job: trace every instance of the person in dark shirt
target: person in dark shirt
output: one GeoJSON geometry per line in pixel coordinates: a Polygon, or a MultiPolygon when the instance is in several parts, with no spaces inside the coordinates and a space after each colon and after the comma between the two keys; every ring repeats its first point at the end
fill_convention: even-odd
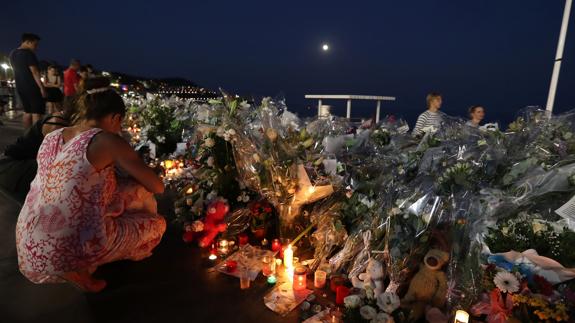
{"type": "Polygon", "coordinates": [[[16,90],[22,102],[24,110],[23,123],[25,130],[33,124],[42,119],[46,108],[44,99],[45,95],[45,90],[41,80],[38,61],[35,54],[40,38],[37,34],[23,33],[21,45],[10,53],[10,60],[14,73],[16,84],[16,90]]]}

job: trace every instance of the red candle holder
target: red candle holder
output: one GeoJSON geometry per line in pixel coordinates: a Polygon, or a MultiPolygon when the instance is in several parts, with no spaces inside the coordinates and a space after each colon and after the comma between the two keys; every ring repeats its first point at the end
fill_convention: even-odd
{"type": "Polygon", "coordinates": [[[330,279],[330,288],[332,292],[336,292],[338,287],[343,285],[346,279],[341,276],[332,276],[330,279]]]}
{"type": "Polygon", "coordinates": [[[307,271],[305,267],[297,267],[294,272],[293,279],[293,289],[296,290],[305,290],[307,286],[307,271]]]}
{"type": "Polygon", "coordinates": [[[279,239],[273,239],[271,246],[271,250],[274,252],[277,252],[281,250],[282,248],[282,247],[281,243],[279,239]]]}
{"type": "Polygon", "coordinates": [[[339,305],[343,305],[344,303],[344,298],[350,295],[350,290],[348,287],[342,286],[338,286],[336,292],[336,304],[339,305]]]}
{"type": "Polygon", "coordinates": [[[239,245],[242,246],[248,244],[249,240],[248,234],[242,233],[238,235],[239,245]]]}

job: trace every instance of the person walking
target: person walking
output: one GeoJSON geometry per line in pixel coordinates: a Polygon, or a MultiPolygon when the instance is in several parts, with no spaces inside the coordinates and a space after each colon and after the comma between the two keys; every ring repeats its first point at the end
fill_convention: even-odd
{"type": "Polygon", "coordinates": [[[46,95],[45,89],[42,83],[39,68],[39,64],[35,53],[37,49],[40,38],[38,35],[30,33],[23,33],[21,40],[21,45],[10,53],[10,62],[13,68],[16,85],[16,90],[21,100],[24,111],[23,120],[24,129],[28,129],[33,124],[40,120],[45,113],[46,107],[44,99],[46,95]]]}

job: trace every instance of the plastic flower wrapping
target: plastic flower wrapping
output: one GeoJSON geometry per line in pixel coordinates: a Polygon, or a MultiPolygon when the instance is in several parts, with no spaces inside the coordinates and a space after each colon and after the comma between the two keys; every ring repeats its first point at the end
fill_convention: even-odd
{"type": "Polygon", "coordinates": [[[272,223],[279,223],[280,237],[291,239],[301,235],[312,246],[310,269],[327,268],[333,274],[344,274],[353,284],[352,294],[345,299],[345,322],[442,322],[453,321],[454,310],[466,310],[476,320],[490,322],[569,321],[575,318],[575,202],[570,200],[575,194],[575,111],[552,117],[535,108],[524,109],[506,131],[468,127],[461,119],[446,117],[440,130],[419,140],[412,137],[406,122],[389,116],[376,125],[372,120],[359,125],[337,117],[301,119],[289,111],[281,98],[269,98],[249,103],[224,92],[222,99],[203,103],[157,97],[125,99],[130,108],[126,128],[136,146],[151,142],[163,156],[164,170],[178,159],[181,170],[167,175],[176,191],[175,213],[190,235],[202,231],[206,208],[212,202],[225,200],[230,206],[225,235],[234,236],[250,228],[254,230],[272,223]]]}

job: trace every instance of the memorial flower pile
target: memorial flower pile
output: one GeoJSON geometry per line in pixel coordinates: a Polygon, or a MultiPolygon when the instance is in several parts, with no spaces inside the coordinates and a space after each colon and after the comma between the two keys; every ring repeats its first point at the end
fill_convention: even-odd
{"type": "Polygon", "coordinates": [[[575,112],[550,117],[538,109],[523,110],[506,131],[471,128],[457,118],[446,118],[438,131],[419,140],[412,137],[405,121],[389,117],[378,124],[371,122],[359,125],[337,117],[303,120],[288,110],[283,100],[269,98],[249,103],[226,93],[222,99],[203,104],[158,98],[141,100],[140,104],[148,108],[132,109],[132,120],[137,120],[141,140],[154,143],[164,155],[181,156],[186,167],[175,181],[179,197],[175,203],[177,217],[189,231],[200,230],[206,207],[213,201],[226,200],[230,207],[226,236],[279,223],[279,237],[299,240],[293,245],[311,245],[309,268],[311,273],[319,268],[328,268],[332,275],[345,275],[354,286],[345,300],[345,320],[351,322],[414,322],[422,320],[437,322],[452,321],[456,310],[465,311],[476,320],[490,322],[567,321],[575,319],[574,287],[575,269],[575,216],[572,198],[575,193],[575,112]],[[369,284],[356,287],[358,279],[365,282],[374,260],[382,265],[382,275],[369,284]]]}

